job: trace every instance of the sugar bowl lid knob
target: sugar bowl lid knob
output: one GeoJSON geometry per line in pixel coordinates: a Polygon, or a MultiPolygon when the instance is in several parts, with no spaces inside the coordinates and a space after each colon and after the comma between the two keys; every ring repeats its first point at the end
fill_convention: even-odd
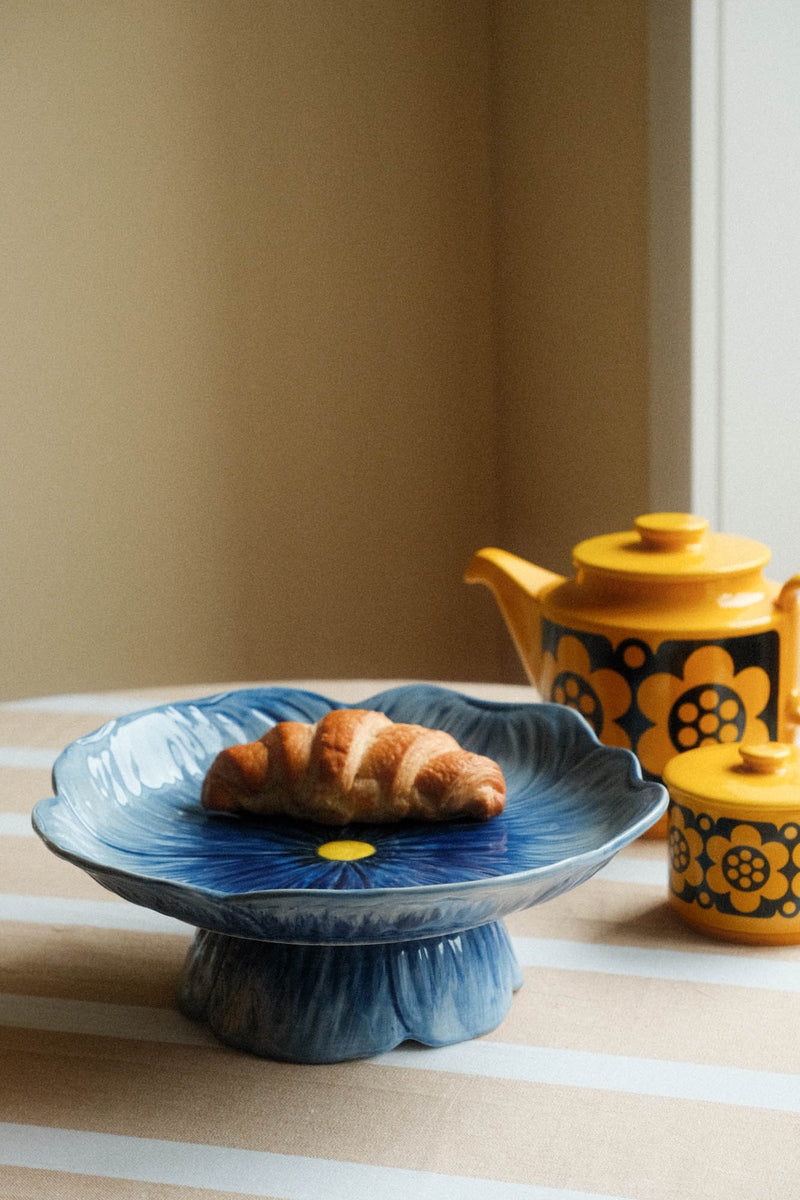
{"type": "Polygon", "coordinates": [[[761,774],[780,774],[786,771],[791,754],[791,749],[789,745],[773,742],[758,744],[742,744],[739,748],[742,764],[746,770],[761,774]]]}

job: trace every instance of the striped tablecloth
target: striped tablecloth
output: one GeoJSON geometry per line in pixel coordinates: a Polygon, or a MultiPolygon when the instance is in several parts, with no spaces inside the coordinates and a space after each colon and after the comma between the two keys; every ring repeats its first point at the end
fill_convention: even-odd
{"type": "MultiPolygon", "coordinates": [[[[666,904],[665,843],[641,840],[616,857],[600,875],[567,895],[507,920],[526,978],[503,1025],[485,1037],[441,1050],[406,1046],[375,1059],[329,1066],[297,1066],[262,1060],[225,1048],[175,1010],[175,989],[191,934],[188,926],[121,901],[48,851],[30,829],[31,806],[50,792],[49,767],[63,745],[122,712],[221,690],[218,686],[59,697],[0,705],[0,1194],[1,1200],[266,1197],[276,1200],[682,1200],[776,1200],[800,1195],[800,948],[744,948],[705,939],[682,926],[666,904]]],[[[316,681],[299,684],[352,703],[389,684],[316,681]]],[[[450,685],[489,698],[530,698],[528,689],[450,685]]]]}

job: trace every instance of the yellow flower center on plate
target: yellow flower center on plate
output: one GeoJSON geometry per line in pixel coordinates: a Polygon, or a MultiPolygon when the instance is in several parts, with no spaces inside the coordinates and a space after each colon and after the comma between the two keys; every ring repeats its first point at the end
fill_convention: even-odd
{"type": "Polygon", "coordinates": [[[324,844],[318,847],[317,853],[322,857],[333,860],[350,861],[370,856],[375,852],[375,846],[365,842],[352,840],[336,840],[324,844]]]}

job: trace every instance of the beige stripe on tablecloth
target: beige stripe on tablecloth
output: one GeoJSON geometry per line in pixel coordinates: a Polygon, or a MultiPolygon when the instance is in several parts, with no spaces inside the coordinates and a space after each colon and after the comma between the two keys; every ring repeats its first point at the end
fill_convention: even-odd
{"type": "MultiPolygon", "coordinates": [[[[55,711],[50,708],[0,706],[0,745],[62,748],[77,738],[92,732],[111,719],[125,714],[125,710],[131,711],[131,701],[141,710],[174,702],[201,699],[220,693],[239,689],[239,685],[201,685],[196,687],[168,689],[156,689],[142,695],[140,700],[134,695],[123,695],[123,706],[115,705],[113,695],[96,697],[97,708],[84,708],[73,711],[55,711]]],[[[348,693],[365,699],[371,692],[347,688],[348,693]]]]}
{"type": "Polygon", "coordinates": [[[0,767],[0,813],[29,813],[38,801],[53,794],[50,769],[44,767],[0,767]]]}
{"type": "Polygon", "coordinates": [[[759,991],[755,974],[753,988],[538,968],[525,969],[525,985],[516,993],[508,1017],[486,1040],[676,1061],[739,1067],[758,1071],[797,1073],[800,1098],[800,1039],[786,1039],[785,1030],[800,1028],[800,993],[759,991]],[[746,1034],[731,1041],[731,1030],[746,1030],[746,1034]]]}
{"type": "Polygon", "coordinates": [[[612,882],[596,877],[560,897],[510,916],[505,923],[514,936],[562,938],[585,942],[656,947],[741,957],[753,960],[800,962],[800,945],[778,946],[747,946],[703,935],[687,926],[668,904],[666,883],[664,889],[637,884],[612,882]]]}
{"type": "Polygon", "coordinates": [[[98,883],[82,869],[54,854],[37,835],[31,837],[7,837],[0,840],[0,891],[9,893],[100,900],[122,904],[127,903],[98,883]]]}
{"type": "MultiPolygon", "coordinates": [[[[800,993],[752,988],[531,967],[524,971],[525,985],[515,995],[508,1015],[498,1028],[486,1036],[486,1041],[704,1064],[775,1073],[797,1073],[800,1095],[800,1039],[786,1039],[784,1031],[800,1027],[800,993]],[[730,1029],[747,1028],[747,1036],[731,1041],[730,1029]],[[767,1007],[771,1019],[762,1019],[767,1007]]],[[[62,930],[8,923],[0,965],[4,991],[13,995],[173,1010],[189,938],[76,928],[62,930]]],[[[0,991],[0,1023],[3,1018],[3,995],[0,991]]]]}
{"type": "Polygon", "coordinates": [[[203,1189],[201,1193],[195,1188],[164,1184],[144,1183],[140,1181],[78,1175],[65,1172],[13,1167],[0,1164],[0,1194],[4,1200],[42,1200],[43,1196],[56,1197],[60,1200],[283,1200],[263,1193],[253,1194],[203,1189]]]}
{"type": "Polygon", "coordinates": [[[12,711],[0,709],[0,746],[10,746],[61,750],[77,738],[93,732],[109,720],[113,714],[108,712],[86,713],[47,713],[31,711],[12,711]]]}
{"type": "Polygon", "coordinates": [[[78,926],[52,926],[5,922],[0,933],[0,987],[4,993],[170,1008],[174,1003],[177,985],[190,942],[189,936],[155,935],[78,926]]]}
{"type": "Polygon", "coordinates": [[[214,1047],[156,1045],[15,1030],[0,1032],[0,1065],[11,1066],[0,1099],[0,1120],[236,1147],[574,1189],[646,1200],[702,1195],[705,1200],[728,1200],[732,1194],[759,1200],[793,1194],[800,1163],[796,1115],[717,1104],[355,1063],[316,1067],[271,1063],[214,1047]],[[763,1192],[764,1164],[769,1163],[770,1197],[763,1192]]]}

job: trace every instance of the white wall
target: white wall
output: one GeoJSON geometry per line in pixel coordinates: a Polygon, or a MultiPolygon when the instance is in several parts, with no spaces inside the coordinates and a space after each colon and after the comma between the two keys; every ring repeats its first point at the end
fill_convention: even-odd
{"type": "Polygon", "coordinates": [[[720,8],[719,136],[720,200],[720,431],[719,474],[721,526],[754,537],[772,546],[771,576],[782,581],[800,570],[800,309],[800,5],[794,0],[773,0],[759,5],[743,0],[727,0],[720,8]]]}
{"type": "Polygon", "coordinates": [[[794,482],[800,450],[800,226],[797,219],[800,176],[800,5],[794,0],[650,0],[651,103],[651,361],[653,408],[653,508],[688,508],[708,517],[713,527],[759,540],[773,549],[769,575],[781,581],[800,570],[800,526],[794,482]]]}

